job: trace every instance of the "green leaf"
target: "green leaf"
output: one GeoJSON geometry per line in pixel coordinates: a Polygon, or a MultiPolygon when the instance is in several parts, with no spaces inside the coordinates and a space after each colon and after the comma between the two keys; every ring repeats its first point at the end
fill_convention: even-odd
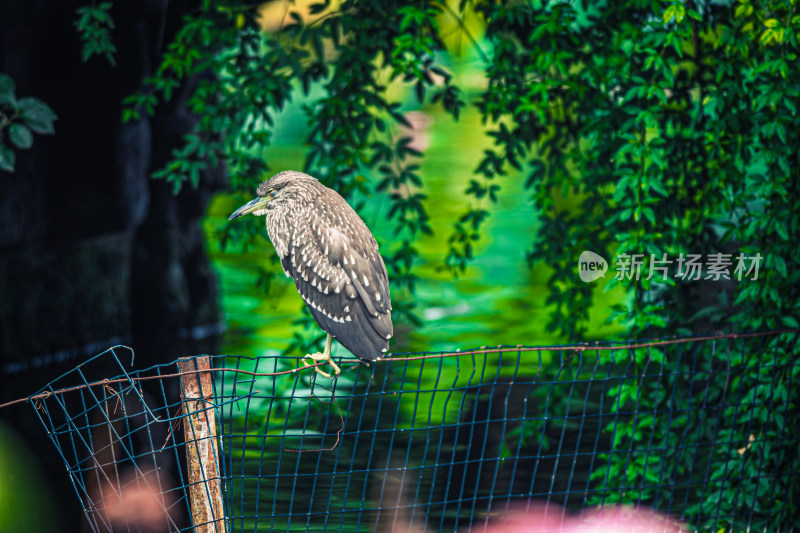
{"type": "Polygon", "coordinates": [[[22,119],[30,129],[39,134],[50,134],[54,133],[53,121],[58,118],[50,107],[39,99],[31,97],[26,97],[19,100],[18,108],[22,119]]]}
{"type": "Polygon", "coordinates": [[[15,160],[15,155],[12,149],[6,145],[0,144],[0,169],[4,170],[8,172],[14,172],[15,160]]]}
{"type": "Polygon", "coordinates": [[[785,316],[783,317],[782,318],[782,323],[786,326],[790,328],[800,328],[800,325],[796,319],[790,316],[785,316]]]}
{"type": "Polygon", "coordinates": [[[0,105],[5,104],[15,104],[14,90],[15,92],[15,83],[13,79],[9,76],[4,74],[0,74],[0,105]]]}
{"type": "Polygon", "coordinates": [[[33,136],[31,130],[23,124],[13,123],[10,126],[8,131],[9,135],[9,139],[12,144],[21,149],[29,149],[33,143],[33,136]]]}
{"type": "Polygon", "coordinates": [[[674,16],[676,7],[675,5],[669,5],[664,11],[662,16],[662,20],[664,24],[668,23],[674,16]]]}
{"type": "Polygon", "coordinates": [[[94,55],[103,55],[111,65],[115,67],[115,60],[113,55],[117,50],[111,40],[111,31],[114,27],[113,20],[109,12],[112,3],[106,2],[96,6],[86,6],[80,7],[76,10],[77,18],[74,24],[80,35],[83,45],[81,53],[82,60],[86,62],[94,55]]]}
{"type": "Polygon", "coordinates": [[[676,4],[672,4],[666,8],[663,14],[662,19],[664,24],[668,23],[674,16],[676,23],[681,23],[685,16],[685,9],[682,5],[676,4]]]}

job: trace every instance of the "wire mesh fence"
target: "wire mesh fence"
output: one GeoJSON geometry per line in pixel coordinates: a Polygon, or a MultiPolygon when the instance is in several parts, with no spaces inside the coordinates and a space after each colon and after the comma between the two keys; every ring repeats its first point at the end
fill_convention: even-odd
{"type": "Polygon", "coordinates": [[[545,509],[562,521],[593,507],[623,503],[657,509],[692,529],[718,531],[791,531],[798,517],[797,490],[800,485],[800,457],[796,430],[798,390],[791,385],[800,375],[796,331],[632,343],[533,347],[501,347],[454,353],[399,354],[372,365],[345,365],[337,380],[298,370],[298,358],[211,356],[127,372],[125,348],[114,348],[75,368],[29,399],[66,467],[93,531],[186,531],[195,527],[197,531],[489,531],[513,517],[545,509]],[[214,486],[219,486],[220,507],[198,515],[192,489],[214,501],[214,486]],[[208,389],[193,394],[188,388],[197,376],[208,378],[208,389]],[[107,372],[109,363],[119,372],[112,378],[96,380],[95,367],[107,372]],[[197,473],[191,456],[206,453],[197,473]],[[210,361],[211,371],[203,372],[203,361],[210,361]]]}

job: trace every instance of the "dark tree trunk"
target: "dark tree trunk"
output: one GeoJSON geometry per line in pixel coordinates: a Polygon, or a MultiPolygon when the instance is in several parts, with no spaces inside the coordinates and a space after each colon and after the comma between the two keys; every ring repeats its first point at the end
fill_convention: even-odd
{"type": "MultiPolygon", "coordinates": [[[[215,279],[206,256],[199,222],[212,192],[227,185],[221,168],[204,171],[198,190],[187,187],[175,198],[163,182],[150,180],[151,172],[161,167],[196,120],[184,107],[187,91],[178,91],[172,102],[158,107],[156,117],[121,125],[122,98],[139,90],[143,79],[152,73],[162,52],[184,17],[197,3],[185,1],[147,0],[115,3],[111,11],[116,25],[111,37],[117,49],[115,68],[98,55],[82,63],[80,38],[73,24],[77,7],[91,2],[54,0],[5,0],[0,3],[0,71],[15,79],[17,97],[34,96],[46,102],[58,115],[53,136],[36,136],[31,151],[17,151],[16,172],[0,174],[0,402],[31,394],[48,381],[84,359],[116,343],[130,344],[136,351],[136,367],[175,360],[176,356],[215,351],[221,320],[215,279]]],[[[44,462],[73,520],[78,501],[68,499],[67,476],[28,405],[0,411],[0,418],[10,420],[44,462]]],[[[75,530],[77,523],[69,519],[62,531],[75,530]]]]}

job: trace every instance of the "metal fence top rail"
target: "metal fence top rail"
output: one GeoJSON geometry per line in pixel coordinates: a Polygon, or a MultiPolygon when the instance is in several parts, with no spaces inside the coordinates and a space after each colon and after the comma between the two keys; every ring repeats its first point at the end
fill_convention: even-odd
{"type": "MultiPolygon", "coordinates": [[[[372,362],[381,363],[459,357],[467,355],[485,355],[490,353],[525,352],[560,352],[561,356],[560,364],[564,364],[564,352],[581,355],[585,352],[631,350],[714,340],[751,338],[756,337],[775,336],[787,333],[799,333],[800,328],[738,333],[724,333],[700,336],[677,336],[655,340],[609,341],[597,341],[558,345],[500,345],[493,347],[485,346],[463,350],[431,352],[409,352],[393,353],[372,362]]],[[[128,350],[131,355],[131,365],[133,365],[135,356],[133,348],[125,345],[115,345],[96,355],[51,381],[32,395],[0,404],[0,409],[24,402],[35,403],[53,396],[85,388],[128,382],[159,380],[204,372],[203,370],[194,370],[152,375],[139,375],[150,371],[172,366],[175,362],[163,363],[137,370],[130,375],[123,370],[124,377],[105,379],[64,388],[52,389],[52,385],[86,365],[110,352],[115,353],[116,350],[128,350]]],[[[214,367],[209,371],[246,374],[255,377],[263,377],[293,374],[306,371],[327,364],[323,362],[275,372],[257,372],[225,367],[214,367]]],[[[251,360],[268,358],[281,359],[293,359],[297,357],[280,355],[268,356],[215,355],[213,359],[224,359],[229,358],[251,360]]],[[[178,360],[188,360],[207,355],[202,355],[179,358],[178,360]]]]}

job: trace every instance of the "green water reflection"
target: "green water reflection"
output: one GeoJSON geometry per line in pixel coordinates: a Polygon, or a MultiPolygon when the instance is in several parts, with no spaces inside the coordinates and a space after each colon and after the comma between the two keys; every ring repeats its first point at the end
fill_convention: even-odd
{"type": "MultiPolygon", "coordinates": [[[[411,329],[399,326],[392,351],[447,350],[482,346],[561,343],[566,340],[547,328],[549,310],[546,305],[548,264],[536,264],[531,271],[525,260],[525,253],[532,245],[539,227],[535,210],[520,176],[509,175],[499,182],[503,188],[493,215],[485,225],[484,239],[477,245],[477,258],[464,276],[454,280],[442,266],[448,249],[447,240],[452,224],[464,210],[466,200],[463,193],[484,149],[490,146],[476,110],[467,108],[459,123],[434,108],[413,112],[428,125],[417,133],[428,146],[420,163],[434,235],[421,238],[417,244],[424,260],[414,268],[421,278],[414,296],[423,327],[411,329]]],[[[245,254],[221,253],[218,234],[242,199],[221,193],[212,200],[204,225],[209,252],[219,277],[224,311],[228,326],[222,353],[249,355],[272,354],[285,348],[292,336],[291,322],[298,317],[303,303],[289,279],[279,279],[273,286],[273,292],[268,299],[255,286],[259,266],[270,261],[275,253],[266,239],[245,254]]],[[[274,137],[275,143],[265,155],[273,171],[302,168],[304,153],[305,119],[298,100],[280,116],[274,137]]],[[[621,292],[602,293],[602,282],[598,282],[589,331],[593,339],[608,339],[623,334],[623,327],[604,325],[608,307],[622,299],[621,292]]],[[[387,219],[388,200],[379,196],[369,200],[360,213],[385,250],[392,248],[392,225],[387,219]]],[[[346,352],[338,346],[338,355],[346,352]]]]}

